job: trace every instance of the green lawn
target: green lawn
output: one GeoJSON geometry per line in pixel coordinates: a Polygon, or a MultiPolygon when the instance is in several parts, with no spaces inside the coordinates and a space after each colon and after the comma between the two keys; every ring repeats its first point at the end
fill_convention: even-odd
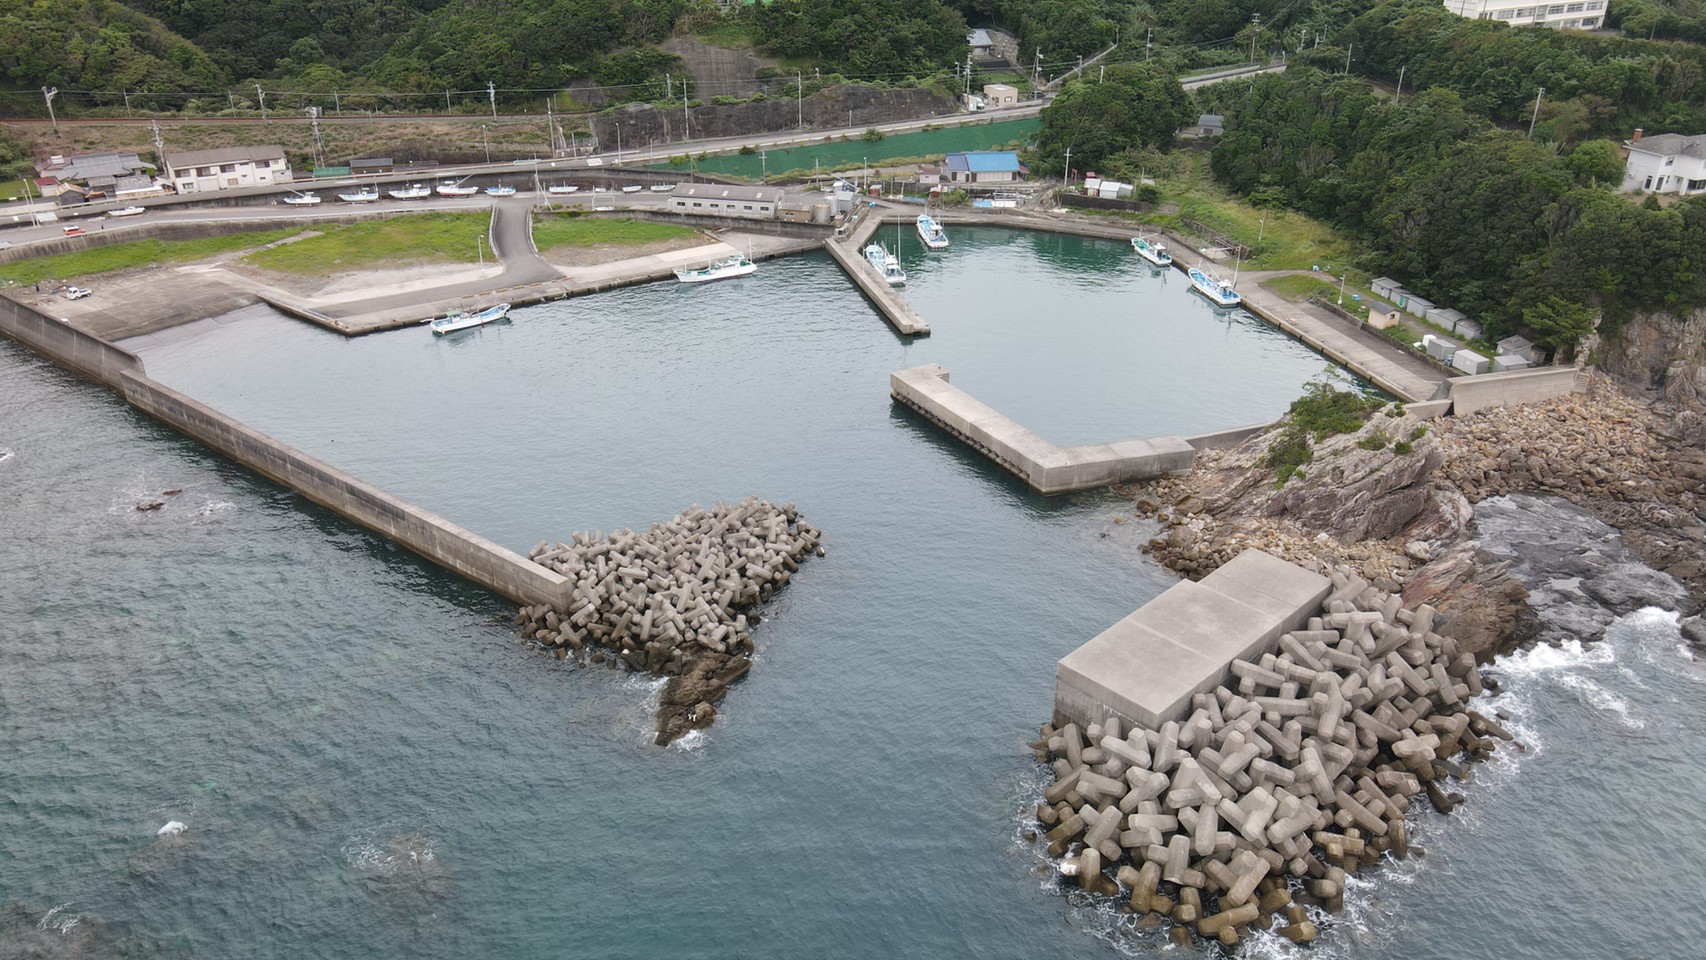
{"type": "Polygon", "coordinates": [[[8,181],[0,181],[0,201],[15,199],[20,200],[24,199],[25,184],[23,180],[12,180],[8,181]]]}
{"type": "Polygon", "coordinates": [[[1263,285],[1291,301],[1303,301],[1318,295],[1337,297],[1337,285],[1312,275],[1288,275],[1267,280],[1263,285]]]}
{"type": "Polygon", "coordinates": [[[197,261],[235,250],[259,246],[279,240],[298,232],[294,229],[237,233],[223,236],[181,241],[146,240],[0,264],[0,281],[30,284],[50,279],[66,279],[137,267],[197,261]]]}
{"type": "MultiPolygon", "coordinates": [[[[323,234],[249,254],[242,262],[265,269],[306,275],[327,274],[370,267],[430,263],[474,263],[481,257],[481,240],[486,237],[490,215],[483,213],[424,213],[403,215],[329,228],[323,234]]],[[[490,259],[493,253],[487,248],[484,255],[490,259]]]]}
{"type": "Polygon", "coordinates": [[[640,245],[696,236],[696,231],[687,227],[636,220],[570,216],[540,215],[534,220],[533,233],[535,245],[542,252],[557,248],[601,245],[640,245]]]}

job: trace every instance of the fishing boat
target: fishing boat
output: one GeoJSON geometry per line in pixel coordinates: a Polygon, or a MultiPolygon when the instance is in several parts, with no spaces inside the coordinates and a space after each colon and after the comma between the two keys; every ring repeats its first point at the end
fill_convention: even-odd
{"type": "Polygon", "coordinates": [[[1132,237],[1130,242],[1135,252],[1144,259],[1155,266],[1164,267],[1170,266],[1173,261],[1164,244],[1144,236],[1132,237]]]}
{"type": "Polygon", "coordinates": [[[941,225],[932,217],[924,213],[916,218],[916,229],[925,246],[932,250],[940,250],[948,248],[950,243],[941,225]]]}
{"type": "Polygon", "coordinates": [[[352,203],[367,203],[376,202],[381,198],[377,188],[362,187],[351,193],[338,193],[338,198],[342,201],[352,203]]]}
{"type": "Polygon", "coordinates": [[[424,184],[417,183],[386,191],[390,197],[397,200],[413,200],[429,198],[433,191],[424,184]]]}
{"type": "Polygon", "coordinates": [[[700,283],[745,276],[755,273],[758,267],[746,256],[738,254],[717,261],[701,269],[677,269],[673,272],[681,283],[700,283]]]}
{"type": "Polygon", "coordinates": [[[676,188],[676,184],[654,184],[649,187],[651,192],[662,193],[671,192],[676,188]]]}
{"type": "Polygon", "coordinates": [[[463,311],[441,318],[429,320],[430,327],[434,335],[443,335],[484,325],[507,318],[510,308],[509,303],[502,303],[475,313],[463,311]]]}
{"type": "Polygon", "coordinates": [[[1220,307],[1236,307],[1241,305],[1242,297],[1233,287],[1232,283],[1197,268],[1191,268],[1188,272],[1193,288],[1220,307]]]}
{"type": "Polygon", "coordinates": [[[485,194],[496,197],[505,197],[514,196],[518,190],[515,186],[500,184],[485,188],[485,194]]]}
{"type": "Polygon", "coordinates": [[[107,216],[112,217],[125,217],[141,215],[146,212],[145,208],[138,206],[129,206],[108,211],[107,216]]]}
{"type": "Polygon", "coordinates": [[[867,246],[864,251],[864,256],[885,282],[892,286],[903,285],[906,281],[906,276],[897,258],[880,245],[874,243],[867,246]]]}
{"type": "Polygon", "coordinates": [[[283,204],[308,206],[321,204],[322,200],[315,192],[294,192],[282,198],[283,204]]]}
{"type": "Polygon", "coordinates": [[[460,197],[473,196],[479,192],[479,188],[474,186],[466,186],[460,181],[443,181],[436,188],[437,195],[445,197],[460,197]]]}
{"type": "Polygon", "coordinates": [[[644,185],[635,184],[630,185],[625,185],[621,187],[621,191],[625,193],[638,193],[645,189],[644,185]]]}
{"type": "Polygon", "coordinates": [[[562,196],[572,194],[579,190],[578,185],[568,185],[555,185],[547,187],[547,193],[556,196],[562,196]]]}

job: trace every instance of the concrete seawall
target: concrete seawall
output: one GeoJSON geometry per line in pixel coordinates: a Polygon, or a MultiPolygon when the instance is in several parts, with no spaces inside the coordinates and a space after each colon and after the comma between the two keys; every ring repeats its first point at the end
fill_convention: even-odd
{"type": "Polygon", "coordinates": [[[1509,406],[1533,402],[1585,391],[1587,373],[1571,367],[1551,367],[1485,374],[1452,379],[1449,383],[1451,407],[1454,415],[1464,415],[1489,407],[1509,406]]]}
{"type": "Polygon", "coordinates": [[[1084,727],[1117,716],[1129,724],[1158,729],[1164,722],[1182,720],[1189,711],[1192,695],[1212,690],[1226,679],[1234,660],[1253,659],[1276,648],[1281,635],[1302,626],[1331,592],[1332,581],[1263,552],[1250,548],[1199,582],[1181,581],[1057,662],[1055,715],[1084,727]]]}
{"type": "Polygon", "coordinates": [[[948,383],[948,372],[937,364],[929,364],[891,374],[891,397],[917,412],[1017,476],[1040,493],[1049,495],[1093,488],[1191,469],[1196,449],[1182,437],[1166,436],[1063,448],[1056,446],[948,383]]]}
{"type": "Polygon", "coordinates": [[[885,221],[879,216],[870,212],[844,238],[823,240],[824,248],[899,334],[910,336],[924,336],[930,333],[930,326],[911,306],[898,291],[877,275],[863,255],[863,248],[885,221]]]}
{"type": "Polygon", "coordinates": [[[0,296],[0,331],[54,362],[119,392],[132,406],[252,470],[478,584],[521,604],[548,604],[561,611],[567,604],[569,581],[503,547],[361,481],[149,378],[137,356],[0,296]]]}

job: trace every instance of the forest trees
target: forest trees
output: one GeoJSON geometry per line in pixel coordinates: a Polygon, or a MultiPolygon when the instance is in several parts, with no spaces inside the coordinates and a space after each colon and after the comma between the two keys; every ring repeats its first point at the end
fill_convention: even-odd
{"type": "Polygon", "coordinates": [[[775,0],[767,4],[755,4],[749,12],[763,50],[781,57],[820,59],[839,72],[860,77],[924,76],[953,69],[965,54],[967,29],[963,15],[936,0],[775,0]]]}
{"type": "Polygon", "coordinates": [[[1098,81],[1085,78],[1070,82],[1042,113],[1043,127],[1037,140],[1038,165],[1043,171],[1064,172],[1066,150],[1071,149],[1073,167],[1095,167],[1117,152],[1133,148],[1171,144],[1178,128],[1194,119],[1191,99],[1171,72],[1157,65],[1110,65],[1098,81]]]}

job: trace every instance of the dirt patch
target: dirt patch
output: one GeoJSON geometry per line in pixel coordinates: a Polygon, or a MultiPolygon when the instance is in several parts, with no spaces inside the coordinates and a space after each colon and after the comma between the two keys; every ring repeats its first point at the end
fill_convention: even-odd
{"type": "Polygon", "coordinates": [[[551,265],[561,268],[592,266],[702,246],[709,242],[706,237],[696,235],[642,244],[597,244],[585,246],[575,245],[564,246],[540,251],[540,255],[551,265]]]}

